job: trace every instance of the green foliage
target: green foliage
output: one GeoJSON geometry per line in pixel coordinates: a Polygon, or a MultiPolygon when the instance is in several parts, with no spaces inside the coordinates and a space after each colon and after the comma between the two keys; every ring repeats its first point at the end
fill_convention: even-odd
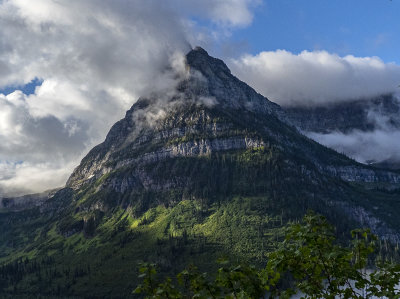
{"type": "Polygon", "coordinates": [[[264,294],[268,294],[272,297],[288,298],[300,291],[303,298],[368,298],[375,297],[400,298],[400,290],[395,287],[400,282],[400,265],[385,263],[378,261],[373,270],[367,271],[371,254],[375,252],[377,238],[367,229],[358,229],[351,232],[352,238],[349,246],[340,245],[336,239],[334,228],[321,216],[310,212],[303,219],[302,224],[293,224],[288,227],[285,239],[279,248],[268,255],[268,263],[264,270],[258,270],[253,267],[244,266],[228,267],[224,261],[212,281],[212,275],[198,272],[196,268],[191,267],[177,275],[177,284],[174,284],[172,279],[168,278],[162,283],[157,282],[155,265],[143,265],[140,270],[143,283],[136,288],[135,293],[144,294],[149,298],[261,298],[264,294]]]}

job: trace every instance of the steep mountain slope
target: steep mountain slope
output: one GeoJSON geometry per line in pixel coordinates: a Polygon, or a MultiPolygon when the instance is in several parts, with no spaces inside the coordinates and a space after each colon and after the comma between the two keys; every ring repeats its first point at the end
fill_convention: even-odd
{"type": "Polygon", "coordinates": [[[39,207],[17,212],[5,209],[0,214],[0,259],[4,264],[0,272],[0,294],[38,294],[49,297],[58,295],[124,297],[129,296],[134,284],[135,268],[139,260],[154,261],[160,264],[164,272],[173,272],[192,261],[203,268],[215,267],[214,260],[223,253],[234,259],[247,260],[257,264],[265,263],[265,253],[276,246],[281,239],[283,226],[288,222],[297,220],[310,208],[326,215],[338,228],[338,235],[355,226],[369,226],[384,240],[398,242],[400,235],[400,223],[397,214],[400,209],[400,174],[365,166],[322,146],[302,135],[292,125],[282,109],[233,76],[222,61],[211,57],[200,47],[187,53],[185,69],[176,73],[176,86],[159,93],[139,99],[126,114],[125,118],[113,126],[104,142],[91,150],[72,174],[65,187],[39,207]]]}

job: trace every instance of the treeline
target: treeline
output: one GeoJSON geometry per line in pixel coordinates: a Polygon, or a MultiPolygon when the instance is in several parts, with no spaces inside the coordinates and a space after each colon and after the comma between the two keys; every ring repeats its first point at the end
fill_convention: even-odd
{"type": "Polygon", "coordinates": [[[52,256],[39,259],[20,258],[12,262],[0,266],[0,294],[22,294],[31,292],[24,286],[19,285],[25,278],[29,277],[29,284],[35,288],[31,289],[32,293],[46,295],[54,295],[69,294],[72,286],[77,283],[77,279],[91,274],[91,269],[90,264],[70,267],[64,265],[60,267],[52,256]]]}

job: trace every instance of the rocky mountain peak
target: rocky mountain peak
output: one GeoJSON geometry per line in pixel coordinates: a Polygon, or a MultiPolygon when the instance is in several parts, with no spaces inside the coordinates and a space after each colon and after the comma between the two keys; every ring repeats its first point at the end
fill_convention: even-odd
{"type": "Polygon", "coordinates": [[[203,48],[199,47],[195,47],[194,49],[189,52],[186,56],[187,63],[190,67],[195,69],[201,72],[203,76],[208,77],[212,77],[217,76],[223,78],[228,78],[231,74],[231,72],[224,62],[221,60],[210,56],[203,48]]]}
{"type": "Polygon", "coordinates": [[[222,60],[212,57],[205,50],[200,47],[196,47],[186,55],[186,61],[190,74],[190,78],[179,85],[178,90],[188,95],[193,98],[206,98],[219,105],[223,108],[232,108],[236,110],[245,110],[274,116],[285,122],[287,122],[280,106],[270,101],[245,83],[241,81],[233,75],[228,67],[222,60]]]}

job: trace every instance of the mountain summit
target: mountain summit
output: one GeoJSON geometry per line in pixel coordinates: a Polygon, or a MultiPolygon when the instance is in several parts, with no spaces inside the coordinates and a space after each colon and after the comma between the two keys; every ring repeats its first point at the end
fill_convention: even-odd
{"type": "MultiPolygon", "coordinates": [[[[400,238],[400,224],[397,215],[400,210],[399,199],[400,174],[362,165],[303,136],[287,119],[283,110],[233,75],[223,61],[212,57],[203,49],[195,48],[186,55],[184,71],[174,75],[177,79],[171,88],[139,99],[119,122],[112,127],[104,142],[92,149],[73,172],[65,187],[39,207],[15,214],[6,211],[0,214],[0,227],[8,227],[7,231],[3,230],[0,252],[11,262],[22,256],[46,257],[51,253],[50,270],[75,266],[77,275],[72,278],[67,270],[60,272],[63,282],[62,289],[72,296],[105,296],[111,287],[121,298],[129,294],[136,263],[140,260],[157,262],[165,273],[174,271],[191,262],[204,268],[215,267],[214,260],[222,254],[262,264],[265,260],[265,253],[277,246],[281,239],[284,225],[301,218],[309,208],[327,216],[337,227],[338,234],[357,226],[368,226],[384,240],[398,242],[400,238]],[[100,282],[107,281],[108,288],[100,282]]],[[[40,284],[35,278],[36,272],[21,277],[21,285],[34,287],[40,284]]],[[[51,294],[52,283],[42,287],[51,294]]]]}
{"type": "MultiPolygon", "coordinates": [[[[196,84],[200,84],[203,88],[198,95],[203,96],[214,97],[222,106],[240,109],[245,109],[267,113],[282,116],[282,109],[276,104],[271,102],[256,92],[249,86],[232,75],[230,70],[222,60],[211,57],[204,49],[197,47],[186,55],[186,61],[191,71],[191,79],[196,78],[196,72],[200,73],[202,77],[195,79],[196,84]]],[[[184,87],[191,87],[190,85],[184,87]]]]}
{"type": "MultiPolygon", "coordinates": [[[[154,94],[146,98],[140,98],[127,113],[125,118],[113,126],[104,143],[94,148],[74,172],[68,181],[67,186],[74,188],[80,187],[83,181],[96,178],[112,169],[103,166],[115,157],[118,161],[129,156],[120,152],[144,143],[144,139],[151,143],[160,143],[170,137],[184,136],[191,131],[197,131],[214,117],[208,114],[212,111],[231,111],[236,113],[246,111],[279,119],[284,121],[285,117],[281,108],[256,92],[249,86],[232,75],[229,69],[223,61],[212,57],[202,48],[197,47],[186,55],[186,77],[179,81],[174,91],[167,94],[154,94]],[[196,114],[197,122],[181,118],[186,117],[191,109],[196,114]],[[172,124],[162,123],[166,120],[179,119],[180,123],[172,124]],[[188,122],[193,122],[193,126],[188,126],[188,122]]],[[[214,130],[208,125],[214,131],[220,124],[216,121],[214,130]]],[[[126,163],[119,161],[120,165],[126,163]]],[[[226,149],[231,148],[228,144],[226,149]]],[[[218,134],[222,136],[222,131],[218,134]]]]}

